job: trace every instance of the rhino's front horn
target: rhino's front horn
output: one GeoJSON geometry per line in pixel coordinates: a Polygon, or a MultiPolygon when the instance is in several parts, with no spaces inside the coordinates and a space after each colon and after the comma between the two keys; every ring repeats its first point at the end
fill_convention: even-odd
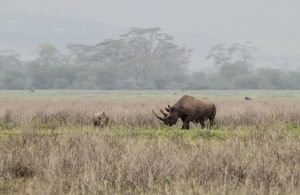
{"type": "Polygon", "coordinates": [[[162,121],[165,121],[165,118],[158,116],[152,109],[153,114],[159,119],[162,121]]]}

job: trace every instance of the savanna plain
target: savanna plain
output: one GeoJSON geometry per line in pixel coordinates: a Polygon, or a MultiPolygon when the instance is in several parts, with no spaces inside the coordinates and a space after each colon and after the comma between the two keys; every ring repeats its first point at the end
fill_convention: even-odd
{"type": "Polygon", "coordinates": [[[27,91],[0,91],[0,194],[300,194],[300,91],[157,91],[87,91],[65,90],[61,91],[37,90],[33,92],[27,91]],[[173,104],[183,95],[191,95],[199,98],[206,97],[216,104],[217,110],[215,127],[201,129],[199,124],[191,124],[191,130],[181,130],[182,121],[178,121],[176,125],[171,127],[165,126],[152,114],[152,109],[158,113],[160,109],[173,104]],[[101,128],[94,128],[92,124],[93,113],[105,111],[110,118],[108,126],[101,128]],[[252,101],[244,101],[245,96],[251,97],[252,101]]]}

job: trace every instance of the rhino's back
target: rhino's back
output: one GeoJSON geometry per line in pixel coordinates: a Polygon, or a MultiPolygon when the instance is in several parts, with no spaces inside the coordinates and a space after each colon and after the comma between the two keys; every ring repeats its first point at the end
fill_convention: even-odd
{"type": "Polygon", "coordinates": [[[213,105],[214,104],[207,99],[198,99],[194,97],[187,95],[186,95],[182,97],[173,105],[173,107],[178,108],[194,108],[201,107],[206,106],[204,107],[209,107],[213,105]]]}
{"type": "Polygon", "coordinates": [[[186,95],[181,98],[173,106],[183,111],[184,112],[195,115],[204,115],[202,116],[211,115],[213,111],[214,113],[215,107],[215,105],[207,99],[198,99],[191,96],[186,95]]]}

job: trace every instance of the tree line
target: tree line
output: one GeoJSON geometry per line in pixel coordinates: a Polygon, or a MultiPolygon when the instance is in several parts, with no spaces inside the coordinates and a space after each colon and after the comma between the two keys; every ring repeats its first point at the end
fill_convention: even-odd
{"type": "Polygon", "coordinates": [[[215,70],[214,72],[202,70],[197,72],[189,73],[188,68],[192,50],[175,44],[173,37],[165,33],[159,28],[132,28],[130,31],[122,35],[117,39],[108,39],[93,45],[75,44],[67,44],[65,53],[60,52],[51,44],[44,44],[39,47],[38,57],[35,60],[25,61],[20,60],[19,56],[15,54],[0,53],[0,89],[160,89],[280,89],[300,89],[300,71],[287,71],[271,68],[263,68],[255,69],[255,54],[256,48],[244,44],[218,45],[208,51],[207,60],[212,60],[215,70]]]}

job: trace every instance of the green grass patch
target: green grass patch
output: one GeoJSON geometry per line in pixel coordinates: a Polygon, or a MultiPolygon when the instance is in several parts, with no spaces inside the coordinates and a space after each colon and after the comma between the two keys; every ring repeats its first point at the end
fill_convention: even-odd
{"type": "Polygon", "coordinates": [[[0,122],[0,130],[10,130],[15,128],[16,127],[15,123],[11,122],[0,122]]]}
{"type": "Polygon", "coordinates": [[[29,179],[21,178],[17,178],[19,179],[15,179],[9,180],[0,179],[0,194],[21,194],[22,190],[26,184],[27,183],[29,182],[29,179]]]}
{"type": "Polygon", "coordinates": [[[292,124],[288,124],[284,126],[284,131],[286,134],[290,134],[290,135],[299,137],[300,139],[300,124],[294,123],[290,123],[292,124]]]}
{"type": "MultiPolygon", "coordinates": [[[[15,136],[28,132],[32,133],[36,133],[43,136],[54,136],[75,135],[73,136],[84,134],[100,134],[104,136],[115,137],[115,136],[120,137],[150,139],[160,138],[167,139],[179,139],[177,138],[187,139],[193,142],[198,140],[196,139],[210,139],[217,140],[221,141],[231,137],[245,138],[253,136],[258,136],[264,133],[266,128],[264,127],[258,129],[253,126],[222,127],[209,129],[193,128],[189,130],[183,130],[179,128],[169,127],[148,127],[140,128],[142,127],[119,126],[111,126],[101,129],[90,126],[84,126],[80,127],[76,126],[69,126],[53,128],[45,128],[42,126],[29,126],[27,127],[16,127],[4,129],[0,130],[0,137],[15,136]]],[[[300,128],[299,124],[287,124],[282,126],[282,129],[274,129],[274,131],[280,130],[283,135],[287,135],[294,136],[300,139],[300,128]]],[[[268,127],[271,129],[273,127],[268,127]]]]}

